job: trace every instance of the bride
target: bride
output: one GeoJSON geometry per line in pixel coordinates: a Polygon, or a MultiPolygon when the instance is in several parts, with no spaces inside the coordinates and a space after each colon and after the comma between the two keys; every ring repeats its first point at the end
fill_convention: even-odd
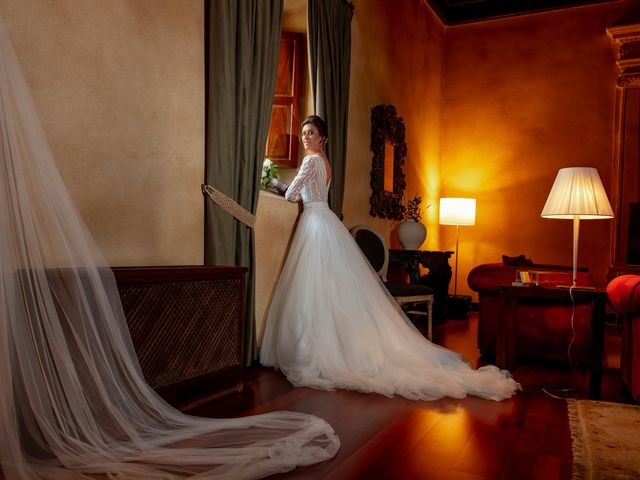
{"type": "Polygon", "coordinates": [[[329,208],[327,201],[331,175],[330,164],[324,152],[327,136],[326,124],[319,116],[310,116],[302,122],[302,141],[309,155],[305,157],[297,175],[285,193],[285,198],[293,202],[302,201],[304,207],[270,306],[260,356],[262,364],[280,369],[294,385],[331,390],[339,388],[386,395],[400,395],[413,400],[433,400],[444,397],[462,398],[468,394],[494,400],[510,398],[520,387],[507,373],[492,365],[474,370],[456,353],[429,342],[412,324],[389,294],[344,225],[329,208]]]}

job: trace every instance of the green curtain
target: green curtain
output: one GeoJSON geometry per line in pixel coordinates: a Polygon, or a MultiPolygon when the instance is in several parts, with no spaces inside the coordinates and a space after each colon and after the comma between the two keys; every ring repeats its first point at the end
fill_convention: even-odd
{"type": "MultiPolygon", "coordinates": [[[[283,8],[283,0],[206,0],[205,7],[207,20],[206,77],[207,110],[206,117],[205,182],[234,200],[247,210],[255,214],[259,195],[259,185],[276,79],[283,8]]],[[[205,265],[231,265],[248,267],[245,336],[245,360],[248,365],[256,358],[254,235],[252,230],[232,217],[210,201],[205,202],[205,265]]]]}
{"type": "Polygon", "coordinates": [[[354,6],[345,0],[308,0],[307,8],[308,22],[308,48],[311,83],[315,114],[320,116],[327,122],[329,138],[327,150],[327,154],[332,164],[333,172],[329,198],[329,206],[341,219],[344,193],[344,186],[348,114],[351,40],[351,23],[354,6]]]}

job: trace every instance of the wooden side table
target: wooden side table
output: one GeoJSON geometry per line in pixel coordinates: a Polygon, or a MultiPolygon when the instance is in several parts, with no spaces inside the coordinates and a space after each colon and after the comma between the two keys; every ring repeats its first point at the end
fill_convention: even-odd
{"type": "Polygon", "coordinates": [[[452,273],[452,269],[447,260],[453,255],[454,251],[433,251],[419,250],[389,249],[389,263],[401,266],[406,271],[411,283],[420,283],[420,265],[429,269],[429,274],[437,278],[438,286],[447,292],[452,273]]]}
{"type": "Polygon", "coordinates": [[[393,265],[397,265],[403,268],[408,275],[410,283],[427,285],[436,292],[436,298],[442,300],[448,295],[449,284],[452,276],[452,269],[447,260],[455,253],[452,251],[433,251],[419,250],[389,249],[389,263],[393,265]],[[420,266],[429,269],[428,274],[421,277],[420,272],[420,266]]]}
{"type": "Polygon", "coordinates": [[[497,366],[511,371],[517,369],[517,327],[519,302],[526,299],[543,301],[548,300],[571,302],[580,303],[591,303],[593,307],[590,342],[589,347],[589,398],[600,398],[602,371],[605,312],[607,298],[606,289],[580,289],[556,288],[550,287],[498,286],[497,291],[498,309],[496,345],[496,362],[497,366]]]}

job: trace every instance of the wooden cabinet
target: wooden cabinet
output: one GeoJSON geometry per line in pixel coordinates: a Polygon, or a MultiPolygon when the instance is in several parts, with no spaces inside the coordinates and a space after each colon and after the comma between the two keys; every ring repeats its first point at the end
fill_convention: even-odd
{"type": "Polygon", "coordinates": [[[300,80],[302,76],[302,66],[303,50],[305,46],[303,34],[297,33],[283,32],[281,37],[278,70],[266,148],[265,157],[269,159],[281,167],[288,168],[296,168],[298,159],[299,125],[300,121],[299,110],[300,80]]]}
{"type": "Polygon", "coordinates": [[[183,410],[188,410],[222,395],[243,389],[243,350],[246,267],[177,266],[173,267],[117,267],[113,269],[131,336],[143,373],[148,384],[170,403],[183,410]]]}

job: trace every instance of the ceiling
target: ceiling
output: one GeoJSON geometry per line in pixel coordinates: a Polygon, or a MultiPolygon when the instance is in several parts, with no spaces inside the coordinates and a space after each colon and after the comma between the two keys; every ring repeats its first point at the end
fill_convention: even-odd
{"type": "Polygon", "coordinates": [[[531,13],[590,4],[607,2],[613,0],[422,0],[424,4],[428,3],[446,25],[452,25],[475,22],[509,16],[531,13]]]}

